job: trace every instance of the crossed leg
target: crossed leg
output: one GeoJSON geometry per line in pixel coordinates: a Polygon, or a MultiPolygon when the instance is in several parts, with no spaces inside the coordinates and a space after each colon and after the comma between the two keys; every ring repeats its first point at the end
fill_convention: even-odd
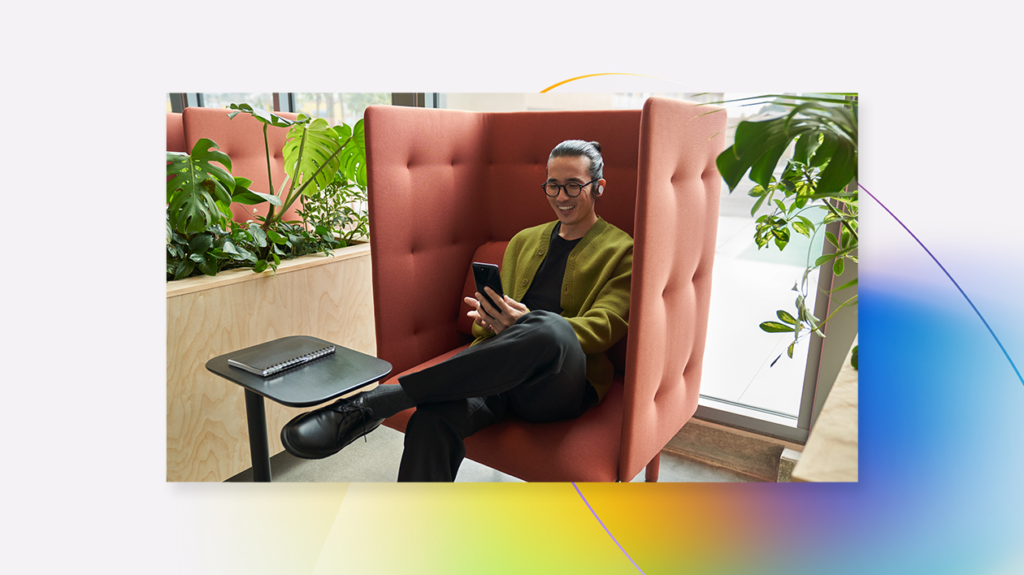
{"type": "Polygon", "coordinates": [[[408,424],[405,434],[405,445],[398,477],[398,481],[453,481],[465,454],[464,439],[479,430],[500,420],[508,410],[527,421],[548,422],[579,417],[595,397],[585,377],[585,356],[571,327],[564,318],[550,312],[536,311],[525,315],[514,325],[500,335],[467,349],[445,362],[399,379],[404,391],[417,403],[417,409],[408,424]]]}

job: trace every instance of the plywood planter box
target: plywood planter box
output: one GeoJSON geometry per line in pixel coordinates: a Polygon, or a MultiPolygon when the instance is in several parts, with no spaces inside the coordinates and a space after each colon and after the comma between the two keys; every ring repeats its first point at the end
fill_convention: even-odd
{"type": "MultiPolygon", "coordinates": [[[[249,270],[232,270],[213,277],[203,276],[167,283],[167,481],[223,481],[251,466],[244,395],[240,387],[208,372],[204,365],[212,357],[281,337],[292,335],[310,335],[372,355],[376,354],[369,244],[361,244],[334,251],[334,256],[312,255],[282,262],[277,271],[256,274],[249,270]]],[[[267,423],[271,456],[282,451],[278,430],[291,418],[306,409],[288,408],[266,400],[267,423]]]]}

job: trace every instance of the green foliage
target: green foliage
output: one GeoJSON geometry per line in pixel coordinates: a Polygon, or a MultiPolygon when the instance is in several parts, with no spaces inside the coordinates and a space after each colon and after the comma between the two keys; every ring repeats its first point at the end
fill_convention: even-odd
{"type": "Polygon", "coordinates": [[[167,175],[171,177],[166,184],[169,224],[172,228],[182,233],[194,234],[221,221],[229,214],[230,196],[236,184],[230,173],[231,165],[230,158],[219,150],[217,144],[205,138],[197,141],[190,154],[175,152],[167,152],[167,175]],[[219,162],[220,166],[211,162],[219,162]]]}
{"type": "Polygon", "coordinates": [[[222,271],[239,268],[251,268],[258,273],[269,269],[276,270],[282,260],[315,253],[330,255],[330,250],[344,247],[345,243],[337,239],[333,234],[307,230],[300,225],[278,222],[266,231],[256,222],[238,223],[227,219],[226,227],[218,224],[190,237],[178,233],[168,225],[166,268],[168,281],[204,274],[213,276],[222,271]]]}
{"type": "Polygon", "coordinates": [[[368,236],[368,216],[366,208],[367,197],[365,188],[356,185],[339,172],[333,181],[326,188],[304,198],[302,210],[298,212],[306,222],[320,233],[332,232],[346,245],[356,238],[364,238],[368,236]]]}
{"type": "Polygon", "coordinates": [[[266,126],[285,127],[289,127],[295,123],[291,120],[259,108],[254,108],[247,103],[237,104],[232,103],[227,107],[235,111],[228,114],[229,119],[233,119],[237,115],[242,112],[248,113],[254,118],[266,126]]]}
{"type": "Polygon", "coordinates": [[[267,136],[267,128],[286,128],[290,131],[283,151],[290,184],[286,181],[278,194],[262,194],[250,190],[251,180],[231,175],[231,160],[212,140],[201,139],[190,154],[168,152],[167,217],[167,277],[169,281],[204,274],[211,276],[228,269],[249,268],[258,273],[269,269],[276,270],[281,260],[314,253],[330,255],[331,250],[343,247],[355,237],[367,237],[365,145],[362,120],[352,128],[345,125],[328,127],[326,122],[301,115],[294,121],[246,104],[231,104],[231,118],[240,113],[247,113],[262,123],[268,174],[270,179],[270,155],[267,136]],[[251,205],[269,201],[271,208],[267,216],[243,224],[231,221],[231,202],[251,205]],[[304,193],[307,197],[307,222],[283,222],[281,216],[304,193]]]}
{"type": "MultiPolygon", "coordinates": [[[[347,180],[356,182],[354,183],[365,192],[367,185],[366,151],[365,140],[365,134],[363,120],[359,119],[351,130],[352,143],[355,147],[347,148],[343,151],[342,162],[343,168],[342,170],[347,180]]],[[[348,129],[344,123],[341,127],[348,129]]]]}
{"type": "Polygon", "coordinates": [[[330,127],[326,121],[318,118],[306,122],[307,116],[299,115],[299,121],[291,126],[283,151],[285,168],[292,182],[292,190],[299,184],[309,195],[316,190],[325,188],[329,181],[342,165],[337,153],[346,139],[341,139],[343,132],[330,127]],[[313,186],[307,185],[312,182],[313,186]]]}
{"type": "MultiPolygon", "coordinates": [[[[777,313],[779,321],[761,322],[760,329],[772,333],[793,333],[794,341],[787,349],[787,355],[792,358],[795,344],[809,333],[825,337],[821,329],[838,310],[857,303],[857,296],[849,297],[825,320],[818,319],[807,306],[809,274],[817,268],[828,263],[837,277],[845,271],[846,261],[857,262],[858,235],[857,140],[857,101],[836,96],[814,97],[776,96],[773,104],[790,110],[785,114],[765,120],[741,122],[736,129],[735,143],[716,158],[716,163],[731,193],[747,173],[755,185],[748,194],[758,199],[750,212],[752,216],[765,205],[771,207],[771,211],[756,218],[754,240],[759,250],[773,244],[781,251],[788,245],[793,232],[812,239],[829,224],[838,223],[839,234],[825,230],[825,238],[836,251],[816,258],[812,265],[810,252],[803,279],[792,287],[797,293],[794,315],[781,309],[777,313]],[[777,179],[774,174],[785,152],[791,144],[794,151],[777,179]],[[803,214],[809,210],[822,210],[826,212],[819,225],[803,214]]],[[[831,292],[837,292],[858,285],[855,278],[831,292]]]]}
{"type": "Polygon", "coordinates": [[[774,103],[793,108],[788,114],[767,120],[741,122],[736,131],[734,144],[717,158],[716,163],[730,190],[734,189],[749,169],[749,178],[764,188],[768,187],[772,174],[785,150],[794,140],[798,141],[792,161],[823,169],[817,182],[814,197],[825,197],[844,194],[844,189],[857,175],[857,135],[856,100],[829,100],[816,99],[793,105],[780,98],[774,103]]]}
{"type": "MultiPolygon", "coordinates": [[[[328,188],[339,172],[348,180],[355,181],[365,190],[366,185],[365,146],[362,119],[352,129],[343,124],[331,128],[324,119],[315,119],[301,114],[293,121],[264,110],[256,109],[244,103],[229,105],[235,112],[231,114],[231,118],[240,113],[250,114],[264,125],[264,139],[266,148],[268,126],[289,128],[283,151],[285,170],[290,183],[286,193],[284,184],[277,195],[285,197],[281,203],[282,208],[278,213],[272,209],[264,221],[264,229],[281,221],[281,216],[303,194],[311,196],[328,188]]],[[[267,151],[267,162],[268,178],[272,183],[269,148],[267,151]]]]}
{"type": "Polygon", "coordinates": [[[190,236],[220,223],[231,216],[230,203],[235,202],[251,204],[267,201],[281,205],[276,197],[249,191],[250,180],[243,178],[234,178],[231,174],[231,159],[211,140],[203,138],[197,141],[190,154],[167,152],[167,175],[171,177],[167,182],[168,225],[178,232],[190,236]]]}

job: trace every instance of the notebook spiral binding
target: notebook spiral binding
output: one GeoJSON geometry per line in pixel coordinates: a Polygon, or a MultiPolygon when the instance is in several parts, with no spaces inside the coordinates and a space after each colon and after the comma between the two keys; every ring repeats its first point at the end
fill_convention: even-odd
{"type": "Polygon", "coordinates": [[[264,370],[264,374],[267,376],[273,375],[296,366],[325,356],[335,352],[335,346],[331,345],[320,349],[297,357],[290,360],[273,365],[264,370]]]}

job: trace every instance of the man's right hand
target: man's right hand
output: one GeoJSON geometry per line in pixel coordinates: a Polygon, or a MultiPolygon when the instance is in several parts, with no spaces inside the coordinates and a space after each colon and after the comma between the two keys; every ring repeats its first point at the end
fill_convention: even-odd
{"type": "Polygon", "coordinates": [[[530,311],[523,303],[517,302],[507,295],[501,298],[489,287],[485,287],[488,296],[497,303],[497,309],[493,307],[483,298],[479,292],[475,293],[476,298],[466,297],[464,301],[473,309],[467,314],[478,325],[493,332],[497,335],[516,323],[519,318],[530,311]]]}

